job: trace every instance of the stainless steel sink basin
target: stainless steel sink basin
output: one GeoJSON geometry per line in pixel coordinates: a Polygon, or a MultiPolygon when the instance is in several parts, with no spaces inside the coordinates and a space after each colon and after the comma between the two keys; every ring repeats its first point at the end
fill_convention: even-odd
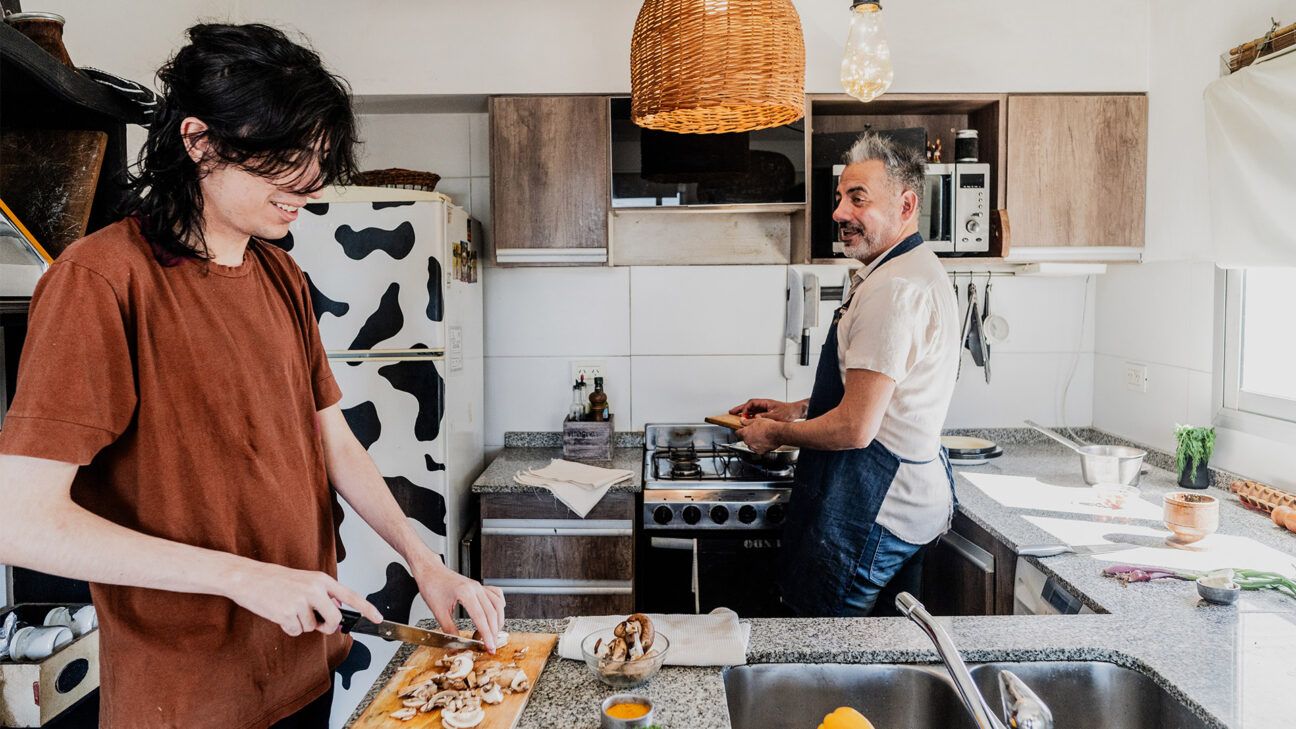
{"type": "MultiPolygon", "coordinates": [[[[942,665],[887,664],[756,664],[727,669],[724,680],[733,729],[815,729],[826,714],[840,706],[851,706],[865,715],[879,729],[975,729],[942,665]]],[[[1102,662],[1032,662],[971,665],[974,680],[992,708],[1000,708],[997,671],[1008,668],[1026,682],[1052,710],[1056,729],[1205,729],[1206,724],[1149,678],[1133,670],[1102,662]]]]}

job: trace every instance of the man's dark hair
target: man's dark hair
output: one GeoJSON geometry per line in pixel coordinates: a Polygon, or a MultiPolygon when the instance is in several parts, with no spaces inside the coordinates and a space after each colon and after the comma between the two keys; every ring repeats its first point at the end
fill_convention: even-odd
{"type": "Polygon", "coordinates": [[[131,176],[125,212],[138,217],[144,234],[161,260],[184,258],[210,259],[202,231],[203,209],[199,166],[190,158],[180,132],[181,120],[193,116],[208,125],[204,134],[212,163],[238,166],[254,174],[274,178],[298,168],[312,155],[318,158],[318,173],[294,181],[294,190],[307,193],[350,178],[355,171],[356,124],[346,81],[325,69],[317,53],[290,40],[282,31],[262,24],[198,24],[186,31],[189,41],[157,72],[162,98],[139,157],[138,171],[131,176]]]}

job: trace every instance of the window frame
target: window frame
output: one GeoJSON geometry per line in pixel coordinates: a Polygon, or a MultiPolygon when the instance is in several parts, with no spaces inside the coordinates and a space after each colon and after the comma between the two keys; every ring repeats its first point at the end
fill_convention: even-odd
{"type": "Polygon", "coordinates": [[[1215,372],[1213,400],[1216,406],[1215,422],[1225,427],[1269,439],[1290,442],[1296,441],[1296,401],[1248,392],[1241,389],[1243,299],[1245,283],[1245,269],[1228,269],[1216,268],[1215,372]]]}

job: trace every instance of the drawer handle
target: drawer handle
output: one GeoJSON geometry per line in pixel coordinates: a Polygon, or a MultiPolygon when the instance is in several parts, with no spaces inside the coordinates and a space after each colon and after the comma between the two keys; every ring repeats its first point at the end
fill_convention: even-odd
{"type": "Polygon", "coordinates": [[[483,519],[481,533],[486,536],[633,536],[633,524],[631,520],[590,520],[556,519],[547,520],[531,519],[483,519]]]}
{"type": "Polygon", "coordinates": [[[986,574],[993,574],[995,570],[993,555],[958,533],[951,531],[942,535],[941,541],[955,551],[965,559],[973,564],[986,574]]]}
{"type": "Polygon", "coordinates": [[[633,584],[629,581],[568,580],[524,579],[484,579],[482,584],[499,587],[505,594],[549,595],[632,595],[633,584]]]}

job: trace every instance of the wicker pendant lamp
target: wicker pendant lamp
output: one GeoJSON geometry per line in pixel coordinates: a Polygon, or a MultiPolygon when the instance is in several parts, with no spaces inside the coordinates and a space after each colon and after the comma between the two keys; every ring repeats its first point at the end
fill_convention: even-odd
{"type": "Polygon", "coordinates": [[[632,119],[641,127],[683,133],[723,133],[756,130],[790,123],[804,116],[805,49],[800,20],[791,0],[645,0],[635,25],[631,46],[632,119]]]}

